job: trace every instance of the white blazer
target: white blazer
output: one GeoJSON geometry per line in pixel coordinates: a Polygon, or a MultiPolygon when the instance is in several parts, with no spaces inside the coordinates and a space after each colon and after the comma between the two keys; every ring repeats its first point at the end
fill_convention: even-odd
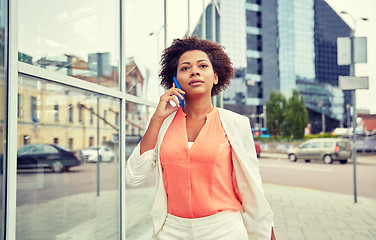
{"type": "MultiPolygon", "coordinates": [[[[225,109],[218,109],[222,124],[232,147],[232,154],[234,170],[234,185],[237,190],[242,206],[244,212],[243,217],[245,221],[254,232],[257,239],[267,240],[271,240],[271,230],[273,223],[273,213],[264,195],[254,143],[248,118],[225,109]]],[[[164,187],[160,161],[159,156],[160,146],[166,132],[176,113],[176,112],[167,117],[164,121],[159,132],[155,148],[144,153],[140,157],[140,145],[138,144],[129,158],[126,169],[125,177],[128,185],[132,186],[136,186],[145,182],[151,174],[156,165],[158,166],[157,183],[157,189],[154,203],[151,212],[154,228],[154,233],[153,238],[159,232],[163,225],[167,215],[167,197],[164,187]]]]}

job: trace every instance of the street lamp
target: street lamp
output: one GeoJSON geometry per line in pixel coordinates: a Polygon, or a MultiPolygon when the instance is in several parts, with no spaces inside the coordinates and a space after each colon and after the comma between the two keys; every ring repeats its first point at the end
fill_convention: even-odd
{"type": "MultiPolygon", "coordinates": [[[[356,146],[356,130],[357,124],[356,120],[357,120],[356,99],[356,94],[355,90],[352,90],[351,93],[352,97],[353,113],[353,120],[352,118],[353,124],[353,143],[352,152],[354,175],[354,201],[356,204],[357,200],[357,196],[356,179],[356,155],[357,151],[356,146]]],[[[351,18],[353,23],[352,25],[350,37],[351,50],[351,55],[350,72],[349,76],[355,76],[355,71],[354,52],[354,40],[355,34],[356,24],[358,20],[368,21],[368,18],[359,17],[357,18],[353,17],[352,15],[345,11],[341,11],[341,13],[347,15],[351,18]]]]}
{"type": "Polygon", "coordinates": [[[149,33],[149,37],[150,36],[156,35],[157,41],[157,55],[159,61],[159,53],[160,55],[159,48],[159,35],[161,31],[164,27],[164,25],[162,25],[159,29],[158,31],[153,32],[149,33]]]}
{"type": "MultiPolygon", "coordinates": [[[[157,68],[156,70],[158,74],[159,64],[160,51],[159,48],[160,43],[159,40],[159,35],[162,29],[164,29],[165,25],[162,25],[158,30],[158,31],[153,32],[149,33],[149,36],[151,36],[155,35],[157,40],[157,68]]],[[[159,85],[158,90],[159,97],[161,94],[161,88],[159,85]]]]}

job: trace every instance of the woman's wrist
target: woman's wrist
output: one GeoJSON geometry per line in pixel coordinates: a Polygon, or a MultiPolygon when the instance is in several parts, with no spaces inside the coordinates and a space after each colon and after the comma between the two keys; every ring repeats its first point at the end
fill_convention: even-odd
{"type": "Polygon", "coordinates": [[[151,119],[151,121],[156,122],[163,122],[164,121],[166,117],[155,114],[154,114],[151,119]]]}

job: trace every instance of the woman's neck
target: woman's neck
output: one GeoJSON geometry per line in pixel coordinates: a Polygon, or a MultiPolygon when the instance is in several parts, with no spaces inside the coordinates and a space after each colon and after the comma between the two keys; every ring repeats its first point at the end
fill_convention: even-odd
{"type": "Polygon", "coordinates": [[[211,99],[204,99],[200,98],[202,99],[188,100],[186,103],[185,108],[184,106],[184,111],[187,116],[187,117],[195,119],[197,118],[201,118],[213,110],[214,107],[211,102],[211,99]]]}

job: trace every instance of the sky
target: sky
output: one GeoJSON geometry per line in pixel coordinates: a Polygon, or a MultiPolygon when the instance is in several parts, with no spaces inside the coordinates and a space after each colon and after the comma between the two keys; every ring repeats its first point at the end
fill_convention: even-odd
{"type": "MultiPolygon", "coordinates": [[[[118,62],[118,45],[115,39],[118,39],[116,21],[118,12],[116,5],[117,0],[100,1],[84,0],[79,1],[69,0],[62,2],[39,0],[20,0],[19,29],[20,39],[19,46],[20,50],[33,56],[37,59],[48,54],[62,55],[66,53],[72,53],[84,58],[90,53],[97,52],[111,52],[112,62],[118,62]],[[29,11],[30,8],[42,5],[51,10],[43,14],[36,11],[29,11]]],[[[164,47],[163,10],[163,0],[126,0],[125,5],[125,50],[127,59],[133,57],[145,78],[150,71],[149,88],[146,94],[147,100],[158,101],[159,95],[163,90],[155,91],[159,86],[158,76],[160,55],[164,47]]],[[[366,36],[368,43],[368,63],[356,64],[356,76],[369,76],[369,90],[357,90],[357,108],[370,110],[371,113],[376,114],[376,4],[376,0],[325,0],[342,18],[347,23],[352,26],[351,17],[339,13],[344,10],[356,18],[365,17],[369,19],[368,21],[357,21],[355,36],[366,36]]],[[[167,46],[171,44],[173,38],[183,37],[188,28],[187,0],[167,0],[167,46]]],[[[196,25],[203,8],[203,1],[205,6],[212,0],[190,0],[190,31],[196,25]]]]}
{"type": "Polygon", "coordinates": [[[369,76],[369,90],[358,89],[356,92],[357,109],[366,109],[370,110],[371,114],[376,114],[376,0],[327,0],[326,1],[341,17],[350,27],[353,27],[353,21],[348,15],[340,14],[341,11],[345,11],[352,15],[355,18],[368,18],[368,21],[357,20],[355,31],[355,36],[360,37],[367,36],[367,63],[360,63],[355,65],[355,76],[369,76]]]}

